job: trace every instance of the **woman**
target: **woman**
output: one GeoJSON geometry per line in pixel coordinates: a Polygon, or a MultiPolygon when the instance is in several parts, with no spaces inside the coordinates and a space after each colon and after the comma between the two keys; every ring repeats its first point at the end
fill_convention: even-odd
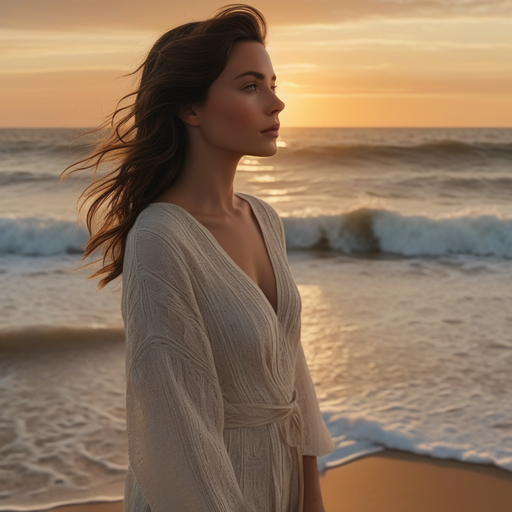
{"type": "Polygon", "coordinates": [[[323,512],[316,458],[335,449],[322,418],[300,340],[300,297],[287,264],[284,231],[279,217],[269,205],[256,197],[232,191],[238,161],[245,155],[272,156],[277,152],[278,116],[285,104],[275,95],[275,77],[265,45],[266,23],[260,12],[247,5],[229,5],[205,21],[188,23],[169,31],[157,41],[140,68],[143,75],[132,106],[119,108],[112,118],[112,134],[80,168],[88,168],[107,160],[115,167],[87,190],[86,198],[93,200],[88,212],[88,228],[93,232],[83,257],[103,246],[103,266],[94,276],[103,276],[100,287],[122,274],[122,310],[126,331],[127,427],[130,466],[126,481],[124,510],[160,512],[323,512]]]}

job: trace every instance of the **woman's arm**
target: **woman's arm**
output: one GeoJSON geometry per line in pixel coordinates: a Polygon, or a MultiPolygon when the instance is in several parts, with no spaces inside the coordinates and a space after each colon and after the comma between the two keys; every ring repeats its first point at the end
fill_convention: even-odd
{"type": "MultiPolygon", "coordinates": [[[[205,331],[190,280],[190,271],[180,250],[174,246],[164,227],[155,221],[151,226],[139,225],[137,231],[129,235],[123,275],[123,314],[126,330],[127,370],[127,390],[126,395],[128,451],[130,465],[137,484],[152,512],[256,512],[245,501],[223,438],[224,413],[222,392],[208,336],[205,331]]],[[[134,504],[132,509],[139,509],[141,505],[134,504]]],[[[129,503],[125,507],[126,512],[130,512],[129,503]]]]}
{"type": "Polygon", "coordinates": [[[317,457],[307,455],[303,457],[304,481],[304,503],[303,512],[325,512],[322,499],[320,483],[317,462],[317,457]]]}

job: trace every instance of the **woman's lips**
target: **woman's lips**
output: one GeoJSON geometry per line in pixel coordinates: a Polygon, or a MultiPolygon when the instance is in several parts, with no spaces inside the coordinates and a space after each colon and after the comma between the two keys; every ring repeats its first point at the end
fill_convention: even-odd
{"type": "Polygon", "coordinates": [[[278,130],[267,130],[262,132],[260,133],[262,133],[272,137],[276,137],[276,139],[279,135],[279,134],[278,130]]]}

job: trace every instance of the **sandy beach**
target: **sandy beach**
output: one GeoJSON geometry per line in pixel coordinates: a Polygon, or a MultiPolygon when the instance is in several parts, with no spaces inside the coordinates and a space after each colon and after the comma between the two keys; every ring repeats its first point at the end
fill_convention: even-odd
{"type": "MultiPolygon", "coordinates": [[[[491,466],[463,463],[450,460],[443,460],[391,450],[381,452],[364,457],[326,471],[325,475],[321,477],[322,492],[326,512],[507,512],[511,511],[512,495],[512,473],[491,466]]],[[[122,512],[122,502],[57,507],[54,512],[122,512]]]]}

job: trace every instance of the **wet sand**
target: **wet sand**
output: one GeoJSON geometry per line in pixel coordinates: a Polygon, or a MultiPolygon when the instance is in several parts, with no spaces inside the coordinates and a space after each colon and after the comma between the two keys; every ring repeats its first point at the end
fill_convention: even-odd
{"type": "MultiPolygon", "coordinates": [[[[499,469],[493,466],[470,464],[449,460],[443,460],[391,450],[387,450],[360,458],[343,465],[327,470],[321,480],[323,499],[326,512],[510,512],[512,508],[512,472],[499,469]]],[[[114,502],[60,507],[53,510],[57,512],[122,512],[122,502],[114,502]]]]}
{"type": "Polygon", "coordinates": [[[388,450],[364,457],[327,471],[321,480],[323,497],[326,512],[508,512],[512,509],[512,472],[502,470],[494,466],[462,463],[457,461],[436,459],[392,450],[388,450]]]}

